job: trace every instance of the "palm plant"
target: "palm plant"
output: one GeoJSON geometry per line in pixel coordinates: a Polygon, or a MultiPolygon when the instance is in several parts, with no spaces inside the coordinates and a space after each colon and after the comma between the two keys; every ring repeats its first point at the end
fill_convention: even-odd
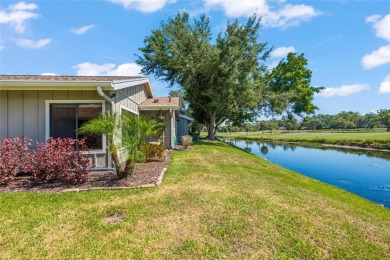
{"type": "Polygon", "coordinates": [[[152,136],[157,134],[161,127],[155,120],[146,118],[142,116],[138,117],[131,114],[119,116],[115,113],[111,115],[108,113],[101,113],[98,117],[91,120],[81,126],[78,130],[79,133],[85,135],[106,135],[109,142],[109,151],[114,164],[116,173],[119,178],[125,178],[130,175],[134,171],[136,159],[140,157],[140,152],[138,149],[141,143],[143,143],[148,136],[152,136]],[[122,171],[121,163],[118,154],[119,150],[124,155],[125,161],[125,167],[122,171]],[[116,141],[120,137],[122,141],[116,141]]]}
{"type": "Polygon", "coordinates": [[[155,119],[147,119],[143,116],[138,116],[140,117],[134,117],[137,122],[139,129],[140,136],[139,140],[138,147],[146,141],[146,138],[151,137],[155,137],[161,135],[164,130],[165,126],[164,122],[160,122],[155,119]]]}

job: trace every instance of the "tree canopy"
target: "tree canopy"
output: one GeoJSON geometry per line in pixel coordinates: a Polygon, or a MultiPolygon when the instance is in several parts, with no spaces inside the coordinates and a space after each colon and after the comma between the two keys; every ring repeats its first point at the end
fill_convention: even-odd
{"type": "Polygon", "coordinates": [[[378,122],[382,123],[387,129],[390,133],[390,109],[381,109],[379,110],[378,111],[378,116],[377,118],[378,122]]]}
{"type": "Polygon", "coordinates": [[[237,124],[254,119],[260,112],[276,113],[280,114],[285,111],[296,114],[313,113],[316,108],[312,103],[314,93],[318,92],[322,89],[310,86],[311,71],[306,68],[307,62],[303,55],[289,54],[286,60],[282,60],[273,70],[269,70],[265,63],[271,50],[266,42],[259,42],[258,37],[261,26],[261,19],[255,15],[251,16],[243,26],[238,20],[227,23],[225,30],[214,37],[211,31],[210,18],[205,15],[190,21],[188,12],[180,12],[174,17],[162,22],[160,28],[154,31],[144,40],[145,46],[140,49],[142,55],[138,56],[137,63],[143,67],[142,72],[147,75],[152,74],[158,78],[167,82],[172,86],[178,84],[184,91],[184,97],[192,111],[191,116],[198,122],[204,124],[208,128],[209,138],[214,139],[215,132],[219,125],[227,119],[237,124]]]}

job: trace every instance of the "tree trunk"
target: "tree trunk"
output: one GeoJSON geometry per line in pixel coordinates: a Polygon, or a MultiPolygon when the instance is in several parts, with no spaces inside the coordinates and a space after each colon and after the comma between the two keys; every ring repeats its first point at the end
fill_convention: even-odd
{"type": "Polygon", "coordinates": [[[131,175],[134,169],[134,164],[132,159],[128,159],[127,161],[126,159],[126,165],[124,170],[121,177],[126,178],[130,175],[131,175]]]}
{"type": "Polygon", "coordinates": [[[215,113],[212,113],[210,121],[210,124],[208,126],[208,138],[211,140],[215,140],[215,136],[216,124],[215,119],[216,121],[216,117],[215,113]]]}
{"type": "Polygon", "coordinates": [[[121,166],[119,160],[118,154],[117,153],[117,149],[115,145],[116,144],[111,143],[110,146],[111,156],[113,161],[117,176],[120,177],[121,175],[121,166]]]}
{"type": "Polygon", "coordinates": [[[117,176],[120,177],[121,173],[121,167],[118,156],[116,152],[112,152],[111,155],[114,165],[117,176]]]}

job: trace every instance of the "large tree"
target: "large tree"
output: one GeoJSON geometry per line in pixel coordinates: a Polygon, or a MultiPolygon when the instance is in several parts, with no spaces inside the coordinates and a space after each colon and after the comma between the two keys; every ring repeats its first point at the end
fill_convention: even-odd
{"type": "Polygon", "coordinates": [[[225,31],[213,38],[211,30],[210,18],[204,15],[197,19],[190,21],[188,12],[180,12],[174,17],[162,22],[160,27],[144,40],[145,46],[140,49],[142,55],[138,56],[137,63],[143,67],[142,72],[147,75],[152,74],[162,80],[169,82],[172,86],[177,84],[184,89],[185,97],[192,112],[191,116],[198,122],[206,125],[210,139],[214,139],[216,130],[220,124],[227,119],[237,124],[254,119],[257,114],[265,108],[270,112],[280,113],[286,110],[292,113],[313,113],[315,108],[312,104],[313,95],[321,89],[310,86],[311,72],[305,68],[307,62],[302,55],[291,54],[270,72],[265,62],[271,50],[265,42],[261,44],[258,40],[258,36],[261,25],[258,17],[254,15],[247,20],[246,24],[242,25],[237,20],[227,23],[225,31]]]}
{"type": "Polygon", "coordinates": [[[386,127],[388,132],[390,132],[390,109],[379,109],[378,112],[377,121],[382,124],[386,127]]]}

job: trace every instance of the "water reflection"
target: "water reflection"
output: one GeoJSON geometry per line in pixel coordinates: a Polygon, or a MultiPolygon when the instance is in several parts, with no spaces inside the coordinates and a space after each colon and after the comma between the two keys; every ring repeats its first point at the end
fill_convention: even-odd
{"type": "Polygon", "coordinates": [[[325,147],[293,144],[276,142],[255,142],[248,140],[230,139],[224,139],[224,141],[241,148],[256,155],[261,156],[272,162],[292,170],[352,192],[373,201],[390,208],[390,153],[369,151],[338,149],[331,147],[325,147]]]}
{"type": "Polygon", "coordinates": [[[260,149],[260,151],[263,155],[267,155],[269,150],[268,151],[268,147],[267,146],[263,144],[260,149]]]}

